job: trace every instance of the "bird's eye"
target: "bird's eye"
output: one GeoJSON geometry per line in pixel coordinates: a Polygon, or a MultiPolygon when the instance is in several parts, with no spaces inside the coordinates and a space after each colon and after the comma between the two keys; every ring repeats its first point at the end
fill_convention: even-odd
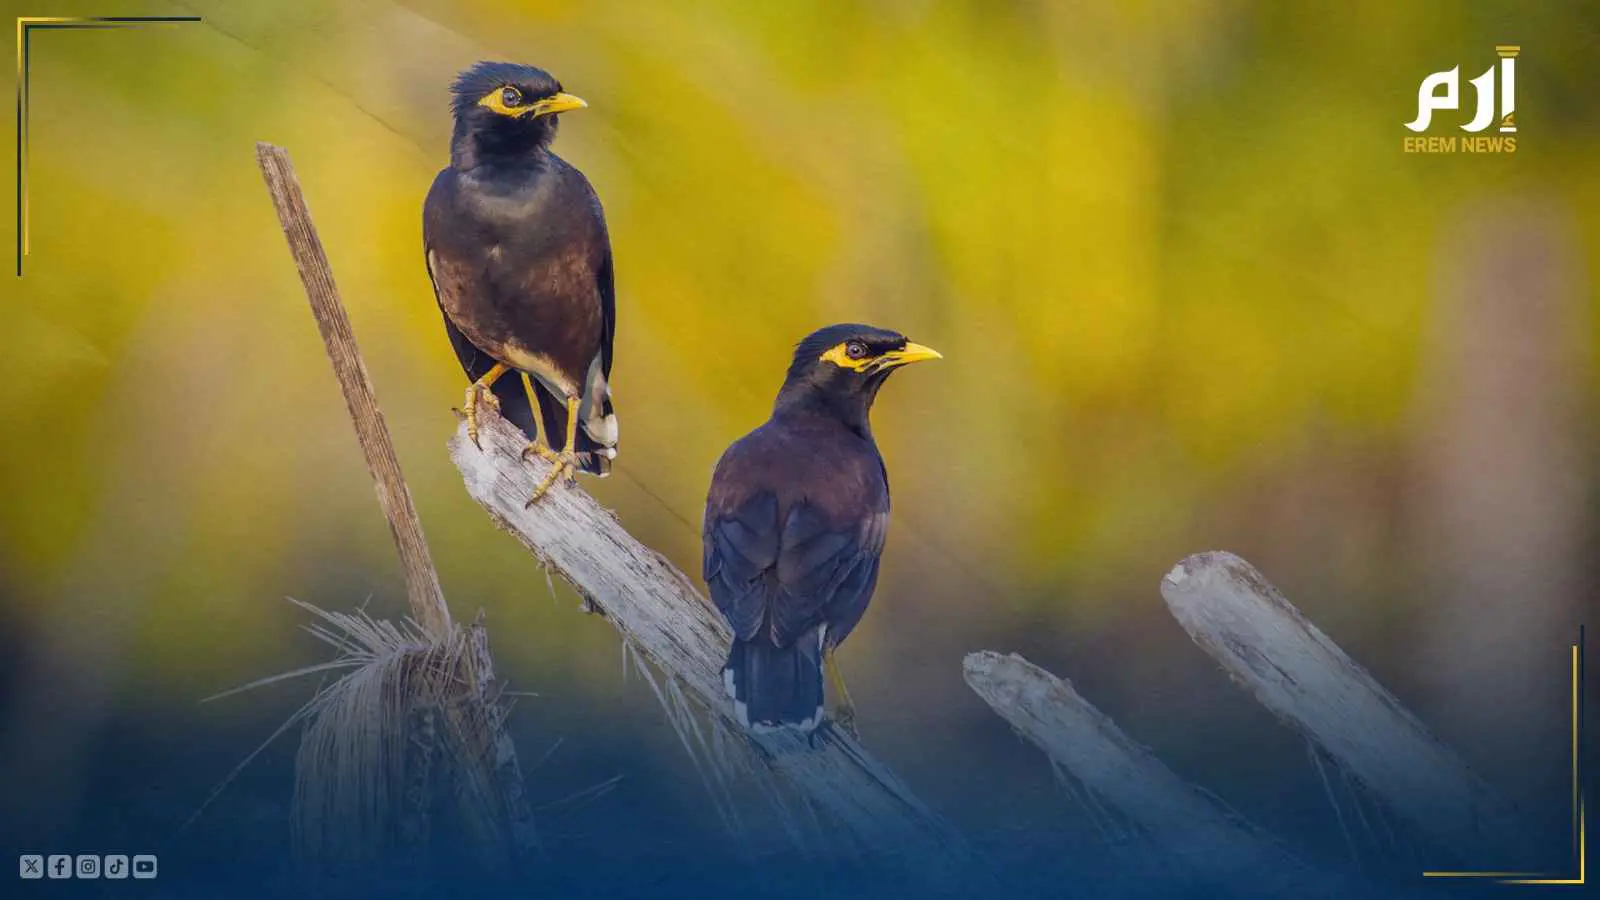
{"type": "Polygon", "coordinates": [[[515,107],[521,104],[523,100],[521,92],[515,88],[510,86],[503,88],[501,98],[504,105],[508,107],[515,107]]]}
{"type": "Polygon", "coordinates": [[[846,344],[845,351],[847,356],[852,359],[862,359],[868,355],[868,349],[865,344],[859,341],[850,341],[846,344]]]}

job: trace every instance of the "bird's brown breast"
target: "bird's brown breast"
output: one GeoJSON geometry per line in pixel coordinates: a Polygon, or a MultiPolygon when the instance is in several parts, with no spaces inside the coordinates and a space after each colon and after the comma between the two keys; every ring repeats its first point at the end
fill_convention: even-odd
{"type": "Polygon", "coordinates": [[[604,328],[598,272],[606,253],[603,226],[591,221],[592,209],[559,191],[543,191],[540,204],[503,197],[462,196],[460,186],[452,185],[436,200],[431,196],[425,226],[429,266],[442,308],[453,323],[471,343],[503,363],[531,373],[570,396],[581,391],[585,374],[600,348],[604,328]]]}

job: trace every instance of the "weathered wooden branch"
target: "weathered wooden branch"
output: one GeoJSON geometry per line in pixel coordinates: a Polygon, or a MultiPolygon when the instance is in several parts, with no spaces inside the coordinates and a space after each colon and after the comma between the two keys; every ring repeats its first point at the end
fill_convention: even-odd
{"type": "Polygon", "coordinates": [[[450,632],[451,619],[409,490],[402,476],[395,449],[358,348],[349,319],[339,297],[330,266],[286,150],[266,143],[257,143],[257,158],[351,417],[383,511],[387,519],[401,559],[409,599],[415,620],[430,634],[441,639],[450,632]]]}
{"type": "Polygon", "coordinates": [[[1055,763],[1138,827],[1155,848],[1172,856],[1189,875],[1205,883],[1227,886],[1230,894],[1282,897],[1349,897],[1349,884],[1308,866],[1266,832],[1226,808],[1212,796],[1186,783],[1145,747],[1132,740],[1065,681],[1021,657],[985,651],[966,656],[963,674],[968,685],[1019,733],[1042,750],[1055,763]]]}
{"type": "Polygon", "coordinates": [[[1188,556],[1164,578],[1160,589],[1170,609],[1192,638],[1279,719],[1304,734],[1357,780],[1445,849],[1482,860],[1487,852],[1503,853],[1525,847],[1515,812],[1387,690],[1302,615],[1259,572],[1242,559],[1223,551],[1188,556]]]}
{"type": "MultiPolygon", "coordinates": [[[[450,441],[450,451],[471,496],[487,510],[494,521],[592,602],[631,644],[739,735],[743,733],[724,689],[721,671],[731,637],[719,616],[688,579],[666,559],[636,541],[609,511],[576,486],[562,482],[531,507],[525,504],[550,464],[536,457],[521,458],[527,440],[520,431],[491,410],[479,408],[480,448],[467,439],[464,423],[450,441]]],[[[835,732],[819,734],[811,747],[803,736],[782,732],[748,736],[766,765],[865,848],[915,861],[911,869],[937,878],[945,866],[965,858],[965,843],[852,738],[835,732]]]]}
{"type": "MultiPolygon", "coordinates": [[[[358,731],[374,722],[397,733],[387,735],[400,753],[375,752],[357,762],[365,779],[394,781],[401,786],[398,809],[381,811],[399,817],[400,846],[411,853],[426,847],[433,830],[430,822],[434,764],[443,731],[458,789],[472,798],[484,834],[479,846],[519,862],[531,859],[538,844],[518,760],[504,720],[504,708],[494,693],[494,671],[482,615],[465,629],[454,625],[398,458],[325,253],[286,150],[258,142],[257,159],[282,226],[400,556],[412,615],[431,643],[406,649],[403,656],[419,668],[395,667],[395,689],[379,698],[381,708],[327,723],[327,731],[358,731]],[[448,728],[435,722],[441,711],[448,728]]],[[[377,824],[372,834],[328,836],[356,844],[382,844],[385,825],[377,824]]],[[[342,786],[342,773],[301,771],[300,787],[317,778],[342,786]]],[[[330,789],[334,806],[363,801],[330,789]]],[[[338,808],[331,821],[367,822],[359,813],[341,820],[338,808]]],[[[351,746],[375,748],[346,733],[341,736],[351,746]]],[[[307,751],[304,738],[302,758],[320,759],[307,751]]],[[[329,810],[318,808],[305,815],[325,815],[329,810]]],[[[306,833],[322,834],[313,826],[306,833]]]]}

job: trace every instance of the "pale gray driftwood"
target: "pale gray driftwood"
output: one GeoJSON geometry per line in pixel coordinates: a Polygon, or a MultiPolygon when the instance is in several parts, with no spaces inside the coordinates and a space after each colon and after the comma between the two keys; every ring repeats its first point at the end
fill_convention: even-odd
{"type": "MultiPolygon", "coordinates": [[[[689,579],[664,558],[635,540],[611,513],[580,488],[564,479],[532,506],[526,503],[550,464],[535,456],[521,457],[528,439],[492,409],[479,407],[479,448],[467,438],[464,422],[450,441],[450,455],[462,473],[467,490],[500,526],[593,603],[628,642],[737,733],[743,733],[724,688],[721,671],[731,636],[722,620],[689,579]]],[[[934,876],[966,854],[964,841],[853,739],[837,732],[819,733],[812,745],[792,731],[748,736],[763,763],[862,848],[911,862],[910,870],[934,876]]]]}
{"type": "Polygon", "coordinates": [[[1082,785],[1138,827],[1153,846],[1174,858],[1186,873],[1200,881],[1226,887],[1230,895],[1345,897],[1351,887],[1339,878],[1312,869],[1262,829],[1238,816],[1209,794],[1189,785],[1162,763],[1152,751],[1132,740],[1066,682],[1018,655],[984,651],[968,655],[964,661],[965,682],[1009,724],[1082,785]]]}
{"type": "Polygon", "coordinates": [[[1227,552],[1206,552],[1186,558],[1164,578],[1160,589],[1171,611],[1190,636],[1277,717],[1306,736],[1370,791],[1444,848],[1469,858],[1524,849],[1515,811],[1374,678],[1309,621],[1249,563],[1227,552]]]}

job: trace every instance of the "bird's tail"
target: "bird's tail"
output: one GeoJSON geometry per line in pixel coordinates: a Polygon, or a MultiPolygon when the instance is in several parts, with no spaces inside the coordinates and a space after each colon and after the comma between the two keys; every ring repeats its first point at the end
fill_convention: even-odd
{"type": "Polygon", "coordinates": [[[724,684],[742,722],[748,728],[759,731],[787,728],[809,731],[821,724],[824,703],[820,631],[805,634],[788,647],[777,647],[766,634],[751,641],[734,640],[724,671],[724,684]]]}
{"type": "Polygon", "coordinates": [[[584,470],[603,477],[610,472],[612,461],[616,454],[618,433],[617,420],[609,393],[601,394],[599,406],[586,420],[581,422],[577,434],[577,448],[580,464],[584,470]]]}

